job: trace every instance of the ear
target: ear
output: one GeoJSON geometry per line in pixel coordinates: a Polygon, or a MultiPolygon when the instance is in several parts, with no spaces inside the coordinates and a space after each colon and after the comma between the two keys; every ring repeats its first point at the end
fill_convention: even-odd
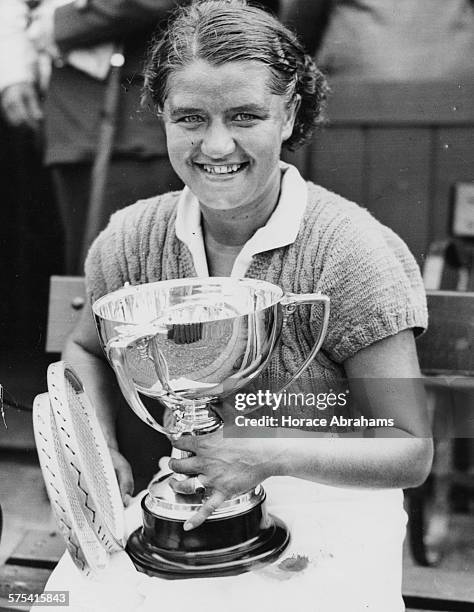
{"type": "Polygon", "coordinates": [[[297,93],[290,105],[286,109],[286,114],[282,130],[282,137],[281,139],[282,143],[289,139],[292,133],[297,114],[301,104],[301,96],[297,93]]]}

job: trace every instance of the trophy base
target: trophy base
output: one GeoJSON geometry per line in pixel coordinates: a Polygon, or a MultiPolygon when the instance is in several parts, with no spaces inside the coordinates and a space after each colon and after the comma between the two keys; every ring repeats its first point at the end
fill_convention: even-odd
{"type": "Polygon", "coordinates": [[[183,531],[184,520],[158,515],[147,507],[146,497],[142,502],[144,525],[135,531],[128,540],[126,550],[137,570],[152,576],[170,579],[228,576],[250,571],[276,560],[285,549],[290,541],[290,534],[285,524],[280,520],[266,513],[263,489],[256,504],[242,512],[234,510],[235,514],[227,512],[220,516],[212,516],[200,526],[188,532],[183,531]]]}
{"type": "Polygon", "coordinates": [[[287,546],[290,538],[285,523],[274,517],[270,517],[273,522],[272,526],[262,532],[259,538],[236,547],[203,553],[167,551],[155,547],[144,540],[142,528],[137,529],[130,537],[127,543],[126,550],[137,570],[150,576],[173,579],[230,576],[246,572],[268,564],[277,559],[287,546]]]}

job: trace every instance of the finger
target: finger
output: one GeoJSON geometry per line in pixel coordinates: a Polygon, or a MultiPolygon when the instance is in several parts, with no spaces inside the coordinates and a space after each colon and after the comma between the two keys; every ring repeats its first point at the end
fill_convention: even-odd
{"type": "MultiPolygon", "coordinates": [[[[185,480],[179,480],[174,478],[170,478],[169,483],[171,487],[175,492],[187,495],[191,495],[196,493],[196,481],[194,476],[185,480]]],[[[206,487],[206,480],[204,476],[200,474],[199,476],[199,480],[202,486],[206,487]]]]}
{"type": "Polygon", "coordinates": [[[159,470],[164,472],[168,472],[169,470],[169,463],[170,457],[168,456],[164,456],[160,458],[159,463],[159,470]]]}
{"type": "Polygon", "coordinates": [[[28,115],[29,119],[33,124],[37,124],[42,118],[42,111],[39,102],[38,97],[33,87],[25,96],[25,103],[26,111],[28,115]]]}
{"type": "Polygon", "coordinates": [[[114,463],[114,467],[121,495],[124,505],[129,505],[130,497],[133,493],[134,483],[132,471],[129,463],[122,457],[116,457],[114,463]]]}
{"type": "Polygon", "coordinates": [[[134,485],[133,478],[131,470],[129,466],[120,468],[117,472],[119,487],[124,505],[128,505],[131,496],[133,492],[134,485]]]}
{"type": "Polygon", "coordinates": [[[176,473],[183,474],[192,474],[194,475],[202,471],[201,469],[203,464],[201,458],[194,456],[189,458],[179,459],[171,459],[168,464],[171,470],[176,473]]]}
{"type": "Polygon", "coordinates": [[[37,128],[38,124],[38,123],[33,117],[30,112],[29,106],[23,105],[22,110],[21,124],[28,127],[33,130],[37,128]]]}
{"type": "Polygon", "coordinates": [[[38,122],[31,107],[31,98],[35,95],[34,90],[30,87],[24,87],[21,91],[17,101],[17,111],[20,117],[21,124],[25,125],[33,129],[37,128],[38,122]]]}
{"type": "Polygon", "coordinates": [[[197,512],[189,519],[184,523],[183,528],[185,531],[189,531],[201,525],[226,499],[225,494],[220,491],[214,491],[197,512]]]}
{"type": "Polygon", "coordinates": [[[195,436],[189,435],[182,435],[172,439],[172,446],[180,450],[193,451],[195,446],[196,440],[195,436]]]}

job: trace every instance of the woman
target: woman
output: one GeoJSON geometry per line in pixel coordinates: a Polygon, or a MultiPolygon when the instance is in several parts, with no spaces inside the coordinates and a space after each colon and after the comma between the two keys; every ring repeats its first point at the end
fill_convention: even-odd
{"type": "MultiPolygon", "coordinates": [[[[303,180],[295,168],[279,162],[282,145],[293,149],[304,142],[320,119],[326,91],[325,80],[293,35],[274,18],[238,0],[208,0],[180,10],[163,38],[152,45],[145,72],[145,95],[164,120],[170,162],[186,186],[185,190],[140,202],[115,214],[90,251],[86,265],[86,281],[91,302],[123,285],[194,276],[245,276],[267,280],[295,293],[319,291],[331,297],[331,315],[328,333],[321,352],[311,365],[307,376],[330,384],[339,377],[408,379],[419,376],[413,333],[426,325],[426,307],[417,265],[400,239],[358,206],[303,180]]],[[[174,472],[197,475],[210,496],[184,529],[193,529],[227,498],[243,492],[273,475],[308,481],[308,486],[325,485],[381,490],[405,488],[421,483],[429,471],[432,451],[422,403],[411,396],[408,384],[395,395],[375,389],[365,416],[397,417],[397,426],[390,433],[376,428],[366,432],[371,438],[287,438],[265,441],[254,439],[226,439],[219,433],[202,437],[182,437],[175,446],[194,452],[194,457],[170,462],[174,472]]],[[[64,355],[84,379],[99,413],[112,452],[122,493],[125,497],[132,489],[130,467],[118,451],[114,427],[113,376],[104,362],[90,313],[85,314],[64,355]]],[[[311,314],[286,330],[270,368],[292,372],[310,347],[316,315],[311,314]]],[[[173,483],[177,492],[192,493],[196,483],[193,479],[173,483]]],[[[401,494],[389,496],[401,514],[401,494]]],[[[387,604],[385,610],[400,609],[400,597],[393,605],[387,604]]],[[[357,385],[350,391],[357,396],[357,385]]]]}

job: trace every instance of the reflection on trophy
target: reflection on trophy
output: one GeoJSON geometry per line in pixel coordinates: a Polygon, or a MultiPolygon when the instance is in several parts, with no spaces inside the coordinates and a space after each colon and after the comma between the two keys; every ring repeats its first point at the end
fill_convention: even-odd
{"type": "MultiPolygon", "coordinates": [[[[313,350],[287,385],[301,374],[318,351],[325,336],[329,314],[329,298],[320,294],[286,295],[279,287],[260,280],[221,278],[186,278],[125,287],[101,298],[92,306],[101,341],[125,397],[133,411],[147,424],[171,438],[182,435],[204,435],[222,427],[222,421],[213,409],[212,404],[242,389],[257,378],[268,362],[277,343],[285,320],[299,304],[319,304],[323,307],[322,324],[313,350]],[[161,422],[143,403],[140,394],[157,399],[166,407],[167,418],[161,422]]],[[[226,501],[204,524],[189,532],[183,531],[183,523],[200,508],[205,492],[198,491],[193,495],[176,494],[169,485],[168,475],[161,478],[142,501],[144,524],[128,540],[127,551],[138,569],[149,574],[172,578],[235,574],[275,559],[287,546],[290,535],[284,523],[265,512],[265,493],[262,486],[226,501]]],[[[186,456],[180,451],[173,451],[173,456],[186,456]]]]}

